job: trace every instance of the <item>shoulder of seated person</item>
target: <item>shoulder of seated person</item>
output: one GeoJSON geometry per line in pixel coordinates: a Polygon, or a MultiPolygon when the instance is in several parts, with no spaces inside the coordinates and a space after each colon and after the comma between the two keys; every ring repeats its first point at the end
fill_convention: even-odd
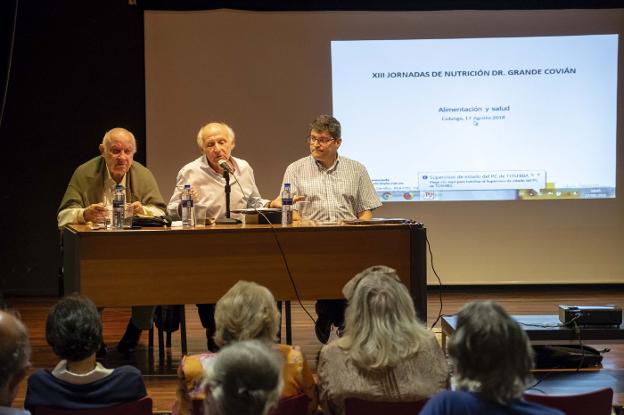
{"type": "Polygon", "coordinates": [[[113,369],[113,370],[117,372],[133,373],[137,374],[141,376],[142,375],[141,371],[137,368],[133,366],[129,365],[123,365],[113,369]]]}
{"type": "Polygon", "coordinates": [[[336,340],[333,341],[323,346],[320,351],[320,355],[323,356],[330,354],[334,355],[335,354],[343,354],[347,355],[348,351],[344,349],[339,346],[336,340]]]}

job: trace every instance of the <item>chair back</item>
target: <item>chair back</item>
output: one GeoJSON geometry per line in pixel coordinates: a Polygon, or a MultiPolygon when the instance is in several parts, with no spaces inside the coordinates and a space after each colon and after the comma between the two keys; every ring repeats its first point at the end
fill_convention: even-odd
{"type": "Polygon", "coordinates": [[[525,393],[524,397],[528,401],[534,402],[563,411],[567,415],[584,415],[588,414],[597,415],[610,415],[612,412],[613,389],[609,388],[604,388],[592,392],[572,395],[543,395],[539,394],[525,393]]]}
{"type": "Polygon", "coordinates": [[[203,415],[204,413],[204,399],[197,399],[195,398],[191,400],[191,407],[190,412],[191,410],[191,415],[203,415]]]}
{"type": "Polygon", "coordinates": [[[308,412],[308,406],[311,399],[305,394],[300,394],[285,398],[280,399],[276,408],[269,412],[269,415],[306,415],[308,412]]]}
{"type": "MultiPolygon", "coordinates": [[[[308,405],[310,401],[309,397],[304,394],[299,394],[291,397],[280,399],[277,407],[270,411],[268,415],[307,415],[308,411],[308,405]]],[[[191,415],[204,415],[203,400],[195,399],[192,402],[191,415]]]]}
{"type": "Polygon", "coordinates": [[[80,409],[69,409],[45,407],[42,406],[33,408],[32,415],[108,415],[112,414],[119,415],[152,415],[152,400],[148,395],[138,400],[114,406],[100,408],[80,409]]]}
{"type": "Polygon", "coordinates": [[[379,401],[371,401],[354,398],[349,398],[345,400],[345,415],[377,415],[381,414],[404,415],[414,415],[418,414],[430,398],[426,398],[416,401],[393,402],[379,401]]]}

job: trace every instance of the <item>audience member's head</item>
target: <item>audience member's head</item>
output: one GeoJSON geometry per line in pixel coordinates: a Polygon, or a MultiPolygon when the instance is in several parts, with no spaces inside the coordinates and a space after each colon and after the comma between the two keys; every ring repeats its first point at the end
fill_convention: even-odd
{"type": "Polygon", "coordinates": [[[386,266],[373,266],[359,273],[344,286],[343,293],[348,302],[345,314],[345,333],[338,344],[341,348],[348,350],[354,363],[361,368],[375,369],[395,366],[408,356],[412,355],[418,351],[423,338],[432,335],[416,317],[413,301],[406,287],[400,280],[395,270],[386,266]]]}
{"type": "Polygon", "coordinates": [[[204,385],[206,389],[205,409],[204,413],[224,415],[265,415],[278,401],[281,393],[282,383],[282,368],[283,364],[278,354],[274,351],[264,342],[252,340],[238,342],[226,347],[219,352],[213,365],[207,370],[204,385]]]}
{"type": "Polygon", "coordinates": [[[5,406],[10,407],[15,397],[20,381],[25,377],[27,369],[30,365],[30,345],[27,332],[25,326],[14,316],[4,311],[0,311],[0,406],[5,406]]]}
{"type": "Polygon", "coordinates": [[[268,289],[253,282],[239,281],[217,302],[215,312],[216,331],[215,342],[221,347],[236,341],[256,339],[271,342],[276,338],[279,322],[279,315],[274,297],[268,289]]]}
{"type": "Polygon", "coordinates": [[[448,344],[448,352],[455,366],[456,377],[455,381],[458,389],[478,392],[488,399],[505,405],[515,399],[521,398],[530,379],[530,371],[533,366],[533,351],[524,330],[505,311],[501,306],[491,301],[467,303],[458,313],[456,330],[448,344]]]}
{"type": "Polygon", "coordinates": [[[58,301],[49,311],[46,323],[46,339],[56,355],[70,362],[83,360],[95,354],[100,346],[102,339],[102,323],[96,307],[90,299],[77,294],[71,294],[58,301]]]}

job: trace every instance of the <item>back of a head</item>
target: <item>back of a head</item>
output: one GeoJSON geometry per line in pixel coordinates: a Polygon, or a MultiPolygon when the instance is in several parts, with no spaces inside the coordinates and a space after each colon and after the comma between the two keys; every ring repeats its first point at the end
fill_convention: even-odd
{"type": "Polygon", "coordinates": [[[56,355],[69,361],[77,361],[82,360],[97,352],[102,340],[102,323],[96,307],[92,301],[86,297],[76,294],[71,294],[58,301],[49,311],[46,323],[46,339],[56,355]]]}
{"type": "Polygon", "coordinates": [[[345,334],[338,344],[342,347],[350,350],[351,359],[360,367],[373,369],[394,366],[406,357],[417,352],[424,336],[432,335],[417,319],[412,298],[394,269],[384,266],[373,266],[361,272],[345,285],[343,292],[348,301],[348,305],[345,315],[345,334]]]}
{"type": "Polygon", "coordinates": [[[465,305],[458,314],[457,328],[450,341],[448,348],[449,354],[455,365],[457,387],[464,390],[477,391],[490,400],[505,404],[523,396],[533,365],[533,352],[525,332],[505,311],[501,306],[491,301],[472,302],[465,305]]]}
{"type": "MultiPolygon", "coordinates": [[[[25,373],[26,368],[29,366],[30,352],[30,345],[26,328],[16,317],[11,314],[4,311],[0,311],[0,389],[3,390],[9,382],[22,377],[25,373]]],[[[10,406],[10,402],[0,402],[0,406],[10,406]]],[[[12,400],[13,396],[9,398],[12,400]]]]}
{"type": "Polygon", "coordinates": [[[215,340],[218,345],[223,346],[236,341],[257,339],[269,342],[274,341],[278,330],[279,316],[274,297],[267,288],[253,282],[239,281],[216,303],[215,315],[216,331],[215,340]]]}
{"type": "Polygon", "coordinates": [[[278,401],[281,393],[282,383],[282,370],[283,364],[279,355],[264,342],[251,340],[238,342],[226,347],[218,353],[217,358],[206,374],[204,386],[206,388],[205,413],[223,415],[265,415],[278,401]]]}

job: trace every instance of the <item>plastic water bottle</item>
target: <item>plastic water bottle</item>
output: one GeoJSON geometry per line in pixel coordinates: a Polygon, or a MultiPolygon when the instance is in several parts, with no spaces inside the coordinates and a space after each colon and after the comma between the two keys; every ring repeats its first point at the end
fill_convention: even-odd
{"type": "Polygon", "coordinates": [[[112,217],[112,229],[124,229],[125,200],[125,192],[123,186],[119,184],[117,184],[114,191],[112,207],[113,208],[112,217]]]}
{"type": "Polygon", "coordinates": [[[284,183],[284,188],[281,194],[282,208],[282,214],[281,219],[282,227],[292,223],[292,197],[290,183],[284,183]]]}
{"type": "Polygon", "coordinates": [[[184,228],[190,228],[194,226],[193,213],[193,201],[192,196],[190,192],[190,184],[185,184],[181,198],[181,211],[182,223],[184,228]]]}

